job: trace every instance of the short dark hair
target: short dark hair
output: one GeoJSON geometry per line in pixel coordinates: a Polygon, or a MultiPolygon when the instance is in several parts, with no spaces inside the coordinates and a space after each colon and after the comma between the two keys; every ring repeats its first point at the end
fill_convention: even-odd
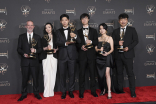
{"type": "Polygon", "coordinates": [[[129,18],[128,14],[124,13],[123,13],[119,15],[118,18],[119,20],[125,18],[129,19],[127,18],[129,18]]]}
{"type": "Polygon", "coordinates": [[[69,16],[66,14],[62,14],[60,17],[60,22],[64,16],[65,17],[69,20],[69,16]]]}
{"type": "Polygon", "coordinates": [[[53,25],[49,22],[47,22],[44,26],[44,30],[43,31],[44,35],[48,34],[46,31],[46,25],[50,24],[49,25],[51,26],[52,30],[52,34],[54,34],[54,32],[53,25]]]}
{"type": "Polygon", "coordinates": [[[104,26],[102,27],[107,31],[108,31],[108,27],[105,23],[101,23],[98,28],[98,30],[100,30],[100,26],[104,26]]]}
{"type": "Polygon", "coordinates": [[[90,18],[90,17],[87,13],[83,13],[82,15],[81,13],[80,20],[83,18],[88,17],[89,20],[90,18]]]}

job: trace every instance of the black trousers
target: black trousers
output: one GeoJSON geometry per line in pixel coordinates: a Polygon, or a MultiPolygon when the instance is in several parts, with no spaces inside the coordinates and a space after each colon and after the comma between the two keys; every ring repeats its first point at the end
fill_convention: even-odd
{"type": "Polygon", "coordinates": [[[58,68],[59,66],[60,78],[60,84],[61,92],[65,93],[66,91],[66,72],[68,68],[69,82],[69,91],[73,91],[75,86],[75,75],[74,71],[75,73],[76,60],[70,60],[68,57],[64,60],[58,60],[58,66],[59,64],[58,68]]]}
{"type": "Polygon", "coordinates": [[[85,89],[85,71],[87,68],[87,64],[89,69],[90,75],[90,86],[91,92],[94,92],[92,93],[96,92],[95,77],[95,59],[90,60],[86,58],[84,60],[80,60],[79,63],[80,70],[79,73],[79,90],[80,94],[83,94],[85,89]]]}
{"type": "Polygon", "coordinates": [[[21,68],[22,74],[22,94],[23,96],[27,95],[27,84],[29,79],[30,73],[32,75],[33,81],[33,93],[36,94],[34,95],[39,94],[38,81],[39,67],[31,66],[23,66],[21,67],[22,69],[21,68]]]}
{"type": "Polygon", "coordinates": [[[125,58],[124,53],[119,52],[118,57],[119,58],[115,60],[117,68],[117,72],[118,84],[119,91],[123,91],[123,83],[124,79],[123,72],[125,66],[126,70],[128,77],[129,83],[129,87],[131,92],[135,92],[135,78],[133,70],[133,58],[125,58]]]}

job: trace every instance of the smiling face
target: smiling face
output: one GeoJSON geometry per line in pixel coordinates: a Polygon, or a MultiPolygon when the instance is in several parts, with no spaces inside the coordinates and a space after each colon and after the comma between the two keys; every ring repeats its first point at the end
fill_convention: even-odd
{"type": "Polygon", "coordinates": [[[127,25],[128,21],[128,19],[126,18],[121,18],[119,21],[119,22],[121,26],[121,27],[125,27],[127,25]]]}
{"type": "Polygon", "coordinates": [[[63,27],[67,27],[69,22],[70,21],[66,18],[68,17],[63,17],[60,22],[61,23],[63,27]]]}
{"type": "Polygon", "coordinates": [[[52,33],[52,28],[50,24],[47,24],[45,27],[45,29],[48,34],[52,33]]]}
{"type": "Polygon", "coordinates": [[[107,31],[104,29],[102,25],[101,25],[99,29],[100,33],[102,34],[106,34],[107,31]]]}
{"type": "Polygon", "coordinates": [[[33,32],[34,27],[35,27],[32,21],[27,21],[27,23],[25,27],[26,27],[28,33],[29,32],[33,32]]]}
{"type": "Polygon", "coordinates": [[[83,18],[82,17],[81,21],[83,25],[88,25],[89,20],[87,16],[83,18]]]}

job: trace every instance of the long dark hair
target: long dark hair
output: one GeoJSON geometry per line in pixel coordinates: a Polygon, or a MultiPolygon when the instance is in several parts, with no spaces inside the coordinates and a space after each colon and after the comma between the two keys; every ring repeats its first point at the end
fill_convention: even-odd
{"type": "Polygon", "coordinates": [[[54,34],[54,30],[53,25],[49,22],[47,22],[44,26],[43,34],[45,35],[49,35],[48,34],[46,31],[46,25],[50,24],[49,25],[51,26],[52,30],[52,34],[54,34]]]}

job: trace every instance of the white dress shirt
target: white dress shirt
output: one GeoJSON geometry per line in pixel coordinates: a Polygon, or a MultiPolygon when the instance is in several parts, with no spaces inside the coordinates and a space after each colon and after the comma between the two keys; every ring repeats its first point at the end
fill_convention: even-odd
{"type": "MultiPolygon", "coordinates": [[[[27,35],[28,43],[29,43],[29,33],[27,31],[27,35]]],[[[33,31],[30,35],[31,35],[31,41],[33,37],[33,31]]],[[[35,48],[35,52],[36,54],[36,50],[35,48]]],[[[32,48],[32,47],[31,46],[31,48],[32,48]]]]}
{"type": "MultiPolygon", "coordinates": [[[[64,30],[64,33],[67,41],[68,38],[68,30],[64,30]]],[[[69,27],[65,28],[63,26],[63,29],[67,29],[69,27]]],[[[77,38],[77,34],[74,38],[76,39],[77,38]]],[[[66,44],[65,42],[65,46],[69,46],[66,44]]]]}
{"type": "MultiPolygon", "coordinates": [[[[120,37],[122,35],[123,31],[122,27],[120,27],[120,37]]],[[[124,36],[126,31],[127,26],[125,26],[124,29],[124,36]]]]}
{"type": "MultiPolygon", "coordinates": [[[[86,29],[85,30],[83,29],[83,34],[86,35],[84,34],[88,35],[89,34],[89,30],[89,26],[85,27],[82,28],[84,28],[88,28],[88,30],[86,29]]],[[[84,36],[85,41],[86,43],[87,37],[84,36]]],[[[92,40],[91,43],[92,45],[92,40]]]]}
{"type": "MultiPolygon", "coordinates": [[[[64,33],[67,41],[68,38],[68,30],[64,30],[64,33]]],[[[67,29],[69,27],[65,28],[63,26],[63,29],[67,29]]]]}
{"type": "MultiPolygon", "coordinates": [[[[123,32],[123,27],[120,27],[120,38],[123,32]]],[[[125,26],[124,29],[124,36],[126,31],[127,26],[125,26]]],[[[123,52],[125,51],[119,50],[119,52],[123,52]]],[[[120,47],[124,48],[121,46],[120,46],[120,47]]]]}
{"type": "MultiPolygon", "coordinates": [[[[27,31],[27,35],[28,43],[29,43],[29,33],[27,31]]],[[[33,37],[33,31],[30,35],[31,35],[31,41],[33,37]]]]}

